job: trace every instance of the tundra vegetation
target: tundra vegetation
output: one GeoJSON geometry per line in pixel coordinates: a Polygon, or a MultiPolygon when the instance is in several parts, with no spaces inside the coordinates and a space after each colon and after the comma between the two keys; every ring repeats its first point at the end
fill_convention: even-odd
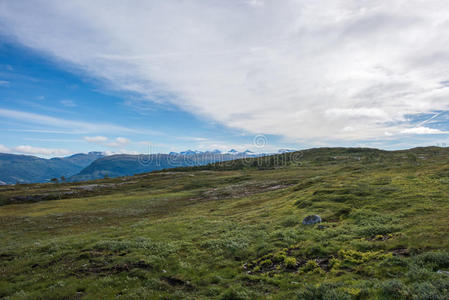
{"type": "Polygon", "coordinates": [[[324,148],[267,157],[189,168],[181,168],[126,177],[74,183],[66,182],[8,186],[0,186],[0,299],[152,299],[156,298],[179,299],[449,299],[449,149],[431,147],[391,152],[369,149],[324,148]],[[303,218],[312,214],[321,215],[322,223],[307,226],[302,224],[303,218]]]}

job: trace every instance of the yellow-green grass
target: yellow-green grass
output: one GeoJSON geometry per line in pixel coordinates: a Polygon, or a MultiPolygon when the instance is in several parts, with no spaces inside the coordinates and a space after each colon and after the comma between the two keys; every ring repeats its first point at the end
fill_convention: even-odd
{"type": "Polygon", "coordinates": [[[0,206],[0,296],[9,299],[145,299],[163,298],[172,299],[254,299],[258,298],[341,299],[447,299],[449,284],[449,275],[439,271],[449,271],[449,190],[447,170],[448,154],[444,152],[416,159],[396,153],[378,160],[360,153],[361,159],[325,160],[326,152],[318,157],[306,157],[298,164],[288,164],[272,169],[243,168],[239,170],[203,170],[194,168],[177,172],[163,172],[84,183],[17,186],[1,195],[5,201],[12,197],[50,192],[88,184],[110,184],[92,190],[86,195],[68,194],[54,200],[0,206]],[[323,219],[322,227],[301,225],[302,218],[310,214],[319,214],[323,219]]]}

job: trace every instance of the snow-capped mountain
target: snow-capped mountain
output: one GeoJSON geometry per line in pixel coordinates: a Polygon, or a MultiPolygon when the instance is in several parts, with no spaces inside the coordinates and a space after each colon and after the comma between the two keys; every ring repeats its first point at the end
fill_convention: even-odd
{"type": "MultiPolygon", "coordinates": [[[[171,152],[168,154],[173,155],[182,155],[186,156],[193,155],[207,154],[216,155],[229,155],[247,157],[254,157],[272,154],[276,154],[274,153],[256,153],[248,149],[242,152],[238,151],[235,149],[231,149],[227,151],[221,151],[217,149],[211,150],[202,151],[198,150],[193,150],[189,149],[189,150],[178,152],[171,152]]],[[[292,152],[296,150],[285,149],[281,149],[276,153],[283,153],[292,152]]]]}
{"type": "Polygon", "coordinates": [[[201,154],[204,152],[196,150],[192,150],[188,149],[190,150],[183,151],[178,154],[185,155],[190,155],[201,154]]]}
{"type": "Polygon", "coordinates": [[[237,150],[233,149],[230,150],[224,154],[228,154],[235,155],[239,153],[237,150]]]}
{"type": "Polygon", "coordinates": [[[280,154],[292,152],[294,152],[297,150],[289,149],[279,149],[278,152],[280,154]]]}

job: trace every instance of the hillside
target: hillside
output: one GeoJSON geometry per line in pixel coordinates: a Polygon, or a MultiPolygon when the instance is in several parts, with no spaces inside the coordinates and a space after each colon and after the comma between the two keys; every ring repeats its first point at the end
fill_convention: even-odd
{"type": "Polygon", "coordinates": [[[127,176],[149,172],[163,169],[179,167],[205,165],[210,163],[227,161],[247,157],[246,153],[226,154],[207,152],[198,153],[188,150],[191,152],[164,154],[140,155],[126,155],[126,154],[107,156],[97,160],[82,170],[76,175],[70,178],[71,181],[82,181],[98,179],[106,177],[111,177],[127,176]]]}
{"type": "Polygon", "coordinates": [[[59,178],[63,176],[67,178],[79,172],[85,167],[97,159],[104,156],[99,152],[91,152],[87,154],[76,154],[68,157],[45,159],[33,156],[24,155],[6,154],[0,153],[0,180],[6,184],[46,182],[53,178],[59,178]]]}
{"type": "Polygon", "coordinates": [[[112,298],[137,299],[448,299],[449,281],[449,148],[428,147],[394,152],[369,149],[321,148],[267,157],[248,159],[204,166],[161,171],[133,176],[76,183],[19,185],[0,187],[0,237],[0,297],[15,299],[101,299],[112,298]],[[303,218],[314,214],[321,216],[323,222],[315,225],[302,225],[303,218]]]}

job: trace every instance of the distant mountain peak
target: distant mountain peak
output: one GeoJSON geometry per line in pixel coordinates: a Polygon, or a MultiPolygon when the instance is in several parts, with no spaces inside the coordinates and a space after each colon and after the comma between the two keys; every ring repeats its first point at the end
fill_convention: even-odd
{"type": "MultiPolygon", "coordinates": [[[[201,154],[225,155],[246,156],[257,156],[271,154],[276,154],[274,153],[267,153],[261,154],[255,153],[255,152],[248,149],[242,152],[236,150],[236,149],[233,148],[227,151],[222,151],[218,149],[202,151],[198,150],[193,150],[189,149],[184,151],[178,152],[170,152],[169,155],[185,155],[185,156],[201,154]]],[[[292,149],[288,149],[284,148],[286,149],[279,149],[276,153],[280,154],[285,153],[297,151],[292,149]]]]}
{"type": "Polygon", "coordinates": [[[285,153],[294,152],[297,150],[289,149],[279,149],[278,152],[280,154],[285,153]]]}
{"type": "Polygon", "coordinates": [[[227,154],[231,154],[234,155],[239,153],[237,150],[233,149],[232,149],[228,151],[227,154]]]}

